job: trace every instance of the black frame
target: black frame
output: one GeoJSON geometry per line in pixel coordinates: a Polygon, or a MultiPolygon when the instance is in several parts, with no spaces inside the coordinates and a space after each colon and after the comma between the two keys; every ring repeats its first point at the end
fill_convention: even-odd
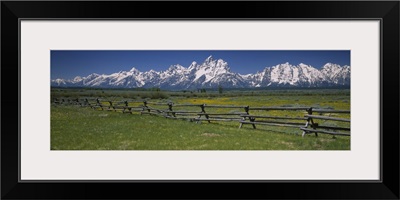
{"type": "Polygon", "coordinates": [[[350,2],[340,1],[336,2],[330,1],[283,2],[265,1],[245,2],[235,1],[229,2],[225,1],[217,2],[206,1],[202,2],[151,2],[123,1],[117,2],[95,1],[82,2],[76,1],[65,2],[35,1],[1,1],[1,84],[2,97],[1,132],[1,199],[106,199],[133,198],[137,199],[148,198],[232,198],[313,199],[399,199],[399,59],[399,13],[400,3],[396,1],[360,1],[350,2]],[[377,182],[364,181],[352,182],[341,181],[337,182],[309,181],[190,181],[97,182],[93,181],[37,182],[19,182],[19,144],[18,135],[20,127],[15,125],[21,109],[19,104],[20,98],[20,78],[16,81],[19,76],[19,22],[20,18],[29,19],[47,18],[60,19],[88,19],[109,18],[152,19],[156,18],[193,19],[292,19],[296,18],[311,19],[380,19],[382,23],[381,28],[381,112],[381,141],[382,149],[381,160],[382,180],[377,182]],[[209,12],[212,10],[225,10],[225,12],[209,12]],[[155,191],[150,193],[146,191],[155,191]]]}

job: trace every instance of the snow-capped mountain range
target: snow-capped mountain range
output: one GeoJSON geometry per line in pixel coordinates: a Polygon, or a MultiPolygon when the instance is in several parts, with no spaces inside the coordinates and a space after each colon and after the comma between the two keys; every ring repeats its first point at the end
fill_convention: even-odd
{"type": "Polygon", "coordinates": [[[211,55],[201,64],[194,62],[186,68],[178,64],[172,65],[166,71],[155,71],[153,70],[142,72],[133,67],[130,71],[122,71],[107,75],[102,75],[94,73],[84,77],[78,76],[71,80],[59,79],[51,80],[51,85],[61,87],[90,87],[113,88],[137,88],[142,87],[146,88],[157,87],[164,89],[185,89],[208,88],[215,88],[219,86],[226,88],[276,87],[319,87],[342,86],[350,86],[350,66],[342,66],[331,63],[327,63],[319,69],[313,67],[302,63],[295,65],[285,63],[270,67],[266,67],[261,71],[251,74],[244,75],[237,73],[231,71],[227,62],[221,59],[214,59],[211,55]]]}

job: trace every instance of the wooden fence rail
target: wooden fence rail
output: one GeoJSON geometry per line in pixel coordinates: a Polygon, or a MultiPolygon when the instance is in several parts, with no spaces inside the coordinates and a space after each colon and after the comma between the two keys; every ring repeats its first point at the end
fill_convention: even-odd
{"type": "Polygon", "coordinates": [[[324,121],[336,121],[339,123],[350,123],[350,110],[341,110],[327,109],[308,107],[257,107],[230,105],[185,104],[176,104],[169,102],[164,103],[156,102],[124,100],[120,101],[114,101],[96,98],[94,99],[63,98],[59,99],[55,98],[52,102],[56,105],[66,104],[73,105],[77,105],[94,109],[112,111],[119,111],[123,113],[131,113],[136,112],[142,114],[154,115],[161,116],[172,119],[183,119],[199,123],[206,120],[209,124],[213,121],[222,121],[239,123],[239,128],[243,128],[243,124],[251,124],[254,129],[256,129],[256,125],[277,126],[296,128],[303,132],[302,136],[313,133],[318,137],[318,133],[333,135],[350,136],[350,127],[342,124],[339,126],[325,125],[321,125],[315,122],[315,120],[324,121]],[[303,117],[299,116],[288,116],[260,115],[259,113],[270,111],[287,112],[303,114],[303,117]],[[348,118],[336,117],[329,116],[331,115],[348,115],[348,118]],[[177,108],[186,108],[186,110],[174,110],[177,108]],[[250,114],[250,110],[255,112],[258,114],[250,114]],[[211,109],[215,112],[205,112],[211,109]],[[243,109],[241,112],[236,109],[243,109]],[[228,112],[224,110],[230,109],[228,112]],[[326,116],[322,114],[330,114],[326,116]]]}
{"type": "Polygon", "coordinates": [[[248,109],[252,110],[306,110],[310,108],[311,107],[253,107],[248,109]]]}
{"type": "Polygon", "coordinates": [[[304,116],[307,117],[307,121],[304,127],[300,127],[300,129],[304,131],[303,132],[302,136],[304,137],[305,134],[314,133],[317,137],[319,132],[320,133],[334,135],[350,136],[350,127],[343,127],[325,126],[321,126],[317,123],[314,122],[314,119],[318,119],[335,121],[346,122],[350,123],[350,119],[345,118],[341,118],[326,116],[317,115],[313,115],[313,113],[330,113],[328,114],[335,113],[339,113],[350,114],[350,111],[344,110],[331,110],[331,111],[324,109],[317,109],[309,108],[307,111],[308,114],[304,116]],[[349,132],[337,132],[333,130],[338,130],[347,131],[349,132]],[[310,125],[311,129],[309,127],[310,125]]]}
{"type": "Polygon", "coordinates": [[[324,116],[312,115],[305,115],[305,117],[310,118],[317,119],[321,119],[330,120],[339,121],[350,122],[350,119],[339,118],[329,117],[324,116]]]}

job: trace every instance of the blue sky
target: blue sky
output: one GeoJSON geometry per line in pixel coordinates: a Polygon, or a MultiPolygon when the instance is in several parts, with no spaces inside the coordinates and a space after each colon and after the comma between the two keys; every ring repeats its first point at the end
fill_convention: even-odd
{"type": "Polygon", "coordinates": [[[77,51],[73,50],[51,50],[51,79],[62,78],[67,79],[71,79],[77,76],[86,76],[92,73],[105,74],[109,74],[121,71],[129,71],[133,66],[141,71],[147,71],[151,69],[159,71],[168,69],[170,65],[179,64],[187,68],[194,60],[200,64],[209,56],[212,55],[214,59],[222,59],[226,61],[230,67],[232,71],[242,74],[254,73],[268,67],[287,62],[294,65],[301,63],[312,65],[313,67],[318,68],[329,62],[341,65],[350,65],[350,50],[339,50],[331,51],[325,50],[321,51],[309,50],[281,50],[277,51],[269,50],[220,50],[216,51],[208,50],[184,50],[180,51],[162,50],[134,50],[130,51],[82,50],[77,51]]]}

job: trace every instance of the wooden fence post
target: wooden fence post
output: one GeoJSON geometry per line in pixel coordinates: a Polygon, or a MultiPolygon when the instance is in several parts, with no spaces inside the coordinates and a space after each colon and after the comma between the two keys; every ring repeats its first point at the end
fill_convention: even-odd
{"type": "MultiPolygon", "coordinates": [[[[203,104],[201,105],[200,106],[202,111],[200,112],[202,113],[206,113],[205,109],[205,105],[207,104],[203,104]]],[[[206,119],[209,119],[209,115],[205,115],[206,119]]],[[[202,115],[201,115],[197,118],[201,118],[202,115]]],[[[210,123],[210,120],[207,121],[210,123]]]]}
{"type": "MultiPolygon", "coordinates": [[[[306,123],[304,127],[307,128],[309,124],[310,120],[310,118],[307,118],[307,119],[306,123]]],[[[307,110],[307,111],[309,114],[312,113],[312,107],[307,110]]],[[[306,132],[307,131],[303,131],[302,136],[303,138],[305,136],[306,132]]]]}
{"type": "Polygon", "coordinates": [[[246,114],[249,115],[249,106],[245,106],[247,107],[244,107],[246,114]]]}
{"type": "Polygon", "coordinates": [[[86,106],[87,105],[91,107],[92,109],[92,107],[87,98],[85,98],[85,99],[84,103],[85,101],[84,105],[86,106]]]}
{"type": "MultiPolygon", "coordinates": [[[[249,117],[250,122],[254,122],[255,121],[255,117],[249,117]]],[[[247,105],[246,110],[247,115],[249,115],[249,105],[248,107],[247,105]]],[[[254,129],[256,129],[256,125],[253,123],[252,125],[254,129]]]]}
{"type": "Polygon", "coordinates": [[[128,101],[124,101],[125,107],[124,105],[122,113],[126,113],[125,112],[126,109],[130,110],[130,108],[128,108],[128,101]]]}
{"type": "MultiPolygon", "coordinates": [[[[249,106],[247,106],[244,108],[247,115],[249,114],[249,106]]],[[[242,128],[243,124],[244,123],[240,122],[239,129],[242,128]]],[[[245,121],[246,119],[246,118],[244,115],[242,118],[242,121],[245,121]]]]}
{"type": "Polygon", "coordinates": [[[100,110],[104,110],[103,107],[98,98],[96,99],[97,105],[102,109],[100,110]]]}
{"type": "Polygon", "coordinates": [[[113,105],[112,101],[107,101],[109,102],[109,105],[108,109],[111,110],[111,106],[114,110],[115,112],[115,109],[113,105]]]}
{"type": "MultiPolygon", "coordinates": [[[[171,111],[173,111],[172,109],[173,103],[172,102],[168,102],[168,106],[169,112],[170,110],[173,117],[176,117],[175,113],[171,111]]],[[[168,113],[167,115],[169,115],[168,113]]]]}
{"type": "MultiPolygon", "coordinates": [[[[147,101],[145,99],[143,102],[144,104],[143,111],[147,109],[147,110],[150,114],[150,110],[147,105],[147,101]]],[[[142,115],[142,112],[141,113],[142,115]]]]}
{"type": "Polygon", "coordinates": [[[76,101],[78,105],[82,106],[83,105],[79,102],[79,98],[76,98],[76,101]]]}
{"type": "MultiPolygon", "coordinates": [[[[247,107],[244,107],[246,115],[249,115],[249,106],[245,106],[247,107]]],[[[255,117],[248,117],[251,123],[252,122],[256,121],[255,120],[255,117]]],[[[243,124],[241,121],[239,128],[242,128],[243,124]]],[[[253,128],[256,129],[256,125],[253,123],[252,124],[253,128]]],[[[244,116],[243,119],[244,122],[246,120],[246,116],[244,116]]]]}
{"type": "MultiPolygon", "coordinates": [[[[309,118],[308,116],[307,121],[304,128],[307,128],[311,121],[311,127],[315,130],[317,125],[316,122],[315,124],[313,120],[310,116],[309,118]]],[[[311,109],[313,109],[311,106],[310,108],[306,110],[308,114],[308,115],[312,115],[313,110],[311,109]]],[[[303,130],[302,137],[304,137],[306,133],[307,132],[303,130]]],[[[318,134],[319,133],[315,132],[315,136],[318,136],[318,134]]]]}

